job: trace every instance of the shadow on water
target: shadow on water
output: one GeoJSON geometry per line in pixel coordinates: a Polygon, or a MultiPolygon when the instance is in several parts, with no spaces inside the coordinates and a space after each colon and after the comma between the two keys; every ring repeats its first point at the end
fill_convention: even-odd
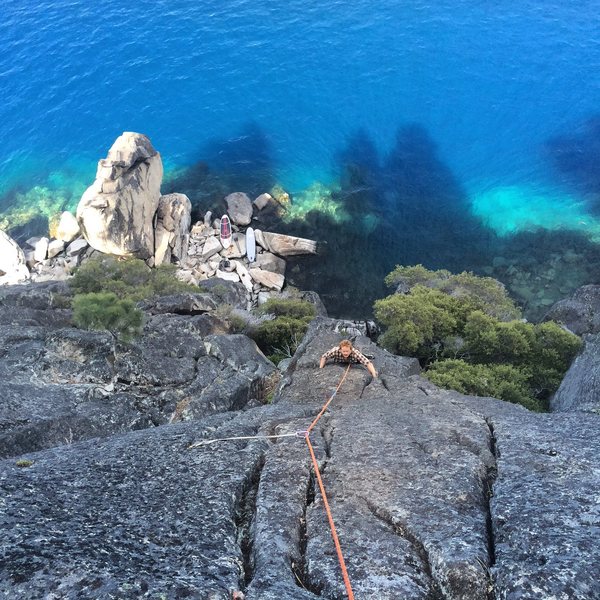
{"type": "Polygon", "coordinates": [[[205,211],[210,210],[217,214],[225,210],[223,199],[226,195],[235,191],[243,191],[254,197],[272,188],[276,182],[272,154],[272,147],[267,135],[257,123],[249,122],[241,128],[239,134],[231,138],[210,140],[198,150],[199,160],[190,166],[178,171],[163,182],[162,193],[180,192],[189,196],[193,207],[193,219],[198,219],[205,211]]]}
{"type": "Polygon", "coordinates": [[[429,268],[442,268],[479,271],[490,263],[496,236],[471,215],[467,195],[450,170],[439,157],[435,144],[425,129],[417,124],[398,129],[395,145],[387,156],[379,157],[375,145],[364,130],[357,131],[339,153],[337,169],[340,175],[341,188],[332,198],[341,202],[350,218],[341,222],[318,213],[309,213],[302,222],[293,221],[286,227],[293,233],[324,240],[319,256],[300,259],[290,270],[291,281],[300,287],[310,287],[320,292],[330,312],[335,315],[362,317],[371,313],[373,301],[389,293],[383,282],[385,276],[398,264],[423,264],[429,268]]]}
{"type": "Polygon", "coordinates": [[[574,187],[576,191],[586,199],[589,210],[596,214],[600,214],[600,114],[589,119],[574,131],[553,137],[546,142],[545,147],[546,154],[557,173],[561,181],[569,184],[574,187]]]}

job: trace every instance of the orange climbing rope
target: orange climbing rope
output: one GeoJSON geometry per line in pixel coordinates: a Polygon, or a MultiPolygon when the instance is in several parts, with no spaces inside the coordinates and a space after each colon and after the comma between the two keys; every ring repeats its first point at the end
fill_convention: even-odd
{"type": "Polygon", "coordinates": [[[336,395],[346,377],[351,365],[349,364],[343,375],[336,389],[327,401],[317,416],[310,425],[306,431],[304,436],[310,453],[315,473],[323,500],[336,550],[344,582],[349,600],[354,600],[354,596],[339,540],[331,512],[323,482],[320,474],[320,470],[316,458],[313,447],[310,440],[310,433],[336,395]]]}
{"type": "Polygon", "coordinates": [[[349,364],[336,388],[306,431],[299,431],[289,434],[285,434],[262,436],[243,436],[203,440],[191,444],[188,448],[190,449],[222,441],[255,439],[288,437],[295,436],[299,437],[303,436],[307,444],[312,461],[315,474],[323,500],[342,573],[344,582],[349,600],[354,600],[354,596],[335,526],[323,482],[320,473],[319,467],[310,438],[310,434],[338,392],[348,373],[351,365],[349,364]]]}

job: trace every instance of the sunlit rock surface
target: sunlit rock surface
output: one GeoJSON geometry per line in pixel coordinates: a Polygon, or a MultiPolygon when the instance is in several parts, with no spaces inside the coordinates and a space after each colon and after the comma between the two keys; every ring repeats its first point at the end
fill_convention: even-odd
{"type": "Polygon", "coordinates": [[[26,265],[25,255],[19,245],[9,236],[4,231],[0,230],[0,284],[15,284],[29,279],[29,271],[26,265]]]}
{"type": "Polygon", "coordinates": [[[155,246],[153,220],[159,205],[163,168],[160,154],[156,151],[147,137],[139,133],[125,132],[115,141],[106,158],[99,161],[95,182],[84,193],[77,208],[77,219],[86,238],[92,247],[104,253],[148,259],[154,255],[155,246]]]}

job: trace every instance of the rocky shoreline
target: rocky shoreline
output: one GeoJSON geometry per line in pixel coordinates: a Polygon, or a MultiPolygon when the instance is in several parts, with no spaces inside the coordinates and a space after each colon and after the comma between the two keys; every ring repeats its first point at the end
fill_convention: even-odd
{"type": "Polygon", "coordinates": [[[77,209],[77,216],[64,212],[52,236],[28,238],[23,249],[0,230],[0,284],[65,280],[85,260],[99,253],[145,260],[148,265],[177,264],[179,279],[195,285],[213,277],[242,283],[246,291],[247,307],[257,306],[260,298],[264,301],[272,291],[280,292],[285,284],[286,257],[304,254],[316,254],[316,241],[256,229],[256,258],[251,261],[247,258],[245,230],[261,212],[272,213],[278,211],[278,201],[265,192],[252,201],[244,192],[234,192],[225,198],[225,210],[232,223],[232,243],[226,247],[220,238],[220,218],[213,218],[209,211],[202,221],[191,226],[191,201],[182,193],[160,194],[163,170],[160,154],[153,147],[149,139],[141,134],[126,132],[115,141],[106,158],[99,161],[96,179],[83,195],[77,209]]]}

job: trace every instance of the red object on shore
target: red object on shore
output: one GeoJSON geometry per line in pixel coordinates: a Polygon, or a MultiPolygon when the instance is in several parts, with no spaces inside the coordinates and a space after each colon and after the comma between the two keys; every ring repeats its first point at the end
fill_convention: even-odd
{"type": "Polygon", "coordinates": [[[221,219],[220,232],[220,239],[221,243],[224,248],[228,248],[230,246],[232,239],[232,233],[231,224],[228,215],[223,215],[221,219]]]}

